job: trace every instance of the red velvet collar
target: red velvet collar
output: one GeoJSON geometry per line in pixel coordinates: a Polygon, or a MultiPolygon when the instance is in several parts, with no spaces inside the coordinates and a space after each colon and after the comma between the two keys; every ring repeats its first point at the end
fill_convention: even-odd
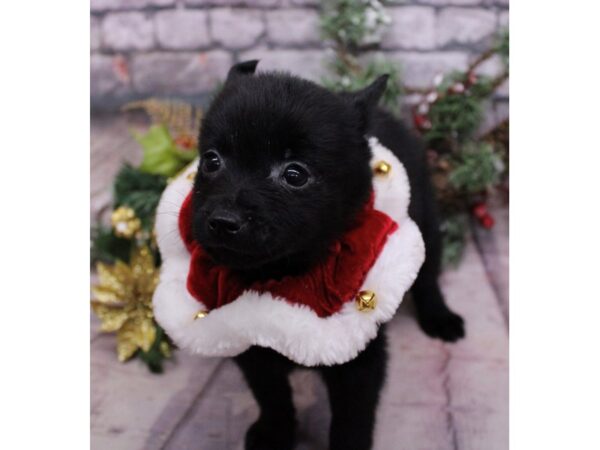
{"type": "Polygon", "coordinates": [[[362,286],[369,271],[375,262],[384,246],[388,236],[396,230],[398,226],[391,218],[373,207],[373,196],[358,217],[357,225],[333,244],[326,259],[302,276],[289,276],[279,280],[271,280],[246,284],[228,267],[217,265],[200,245],[193,239],[191,223],[192,213],[190,192],[183,204],[179,216],[179,230],[182,238],[191,255],[191,262],[187,282],[187,289],[194,298],[202,302],[208,310],[215,309],[232,302],[239,298],[244,291],[249,290],[261,293],[268,292],[293,304],[305,305],[310,308],[320,317],[326,317],[339,311],[345,302],[352,301],[362,286]]]}

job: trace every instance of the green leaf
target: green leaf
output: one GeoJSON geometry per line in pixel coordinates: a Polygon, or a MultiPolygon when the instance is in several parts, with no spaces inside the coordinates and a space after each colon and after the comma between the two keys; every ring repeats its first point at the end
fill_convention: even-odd
{"type": "Polygon", "coordinates": [[[326,0],[321,10],[321,29],[323,37],[347,47],[357,48],[364,45],[377,44],[381,39],[386,26],[390,25],[391,19],[381,2],[369,0],[326,0]]]}
{"type": "Polygon", "coordinates": [[[464,191],[471,194],[484,191],[498,182],[501,174],[504,170],[504,166],[500,157],[494,150],[492,145],[488,143],[478,143],[470,142],[462,148],[460,154],[455,157],[453,169],[449,176],[449,181],[456,189],[464,191]]]}
{"type": "Polygon", "coordinates": [[[443,236],[443,242],[442,261],[444,266],[456,266],[460,261],[463,253],[465,242],[465,236],[468,224],[466,215],[461,213],[448,216],[443,221],[440,228],[443,236]]]}
{"type": "Polygon", "coordinates": [[[459,94],[449,94],[442,97],[432,104],[428,115],[432,125],[431,129],[427,131],[424,136],[428,144],[437,139],[453,139],[458,142],[462,142],[472,136],[479,126],[482,120],[483,112],[482,102],[480,98],[473,95],[459,94]]]}
{"type": "Polygon", "coordinates": [[[137,355],[139,358],[147,364],[149,371],[155,374],[159,374],[163,373],[163,362],[166,357],[161,351],[160,348],[161,342],[165,341],[168,339],[163,329],[159,325],[155,323],[156,331],[156,339],[147,353],[140,349],[137,355]]]}
{"type": "Polygon", "coordinates": [[[136,213],[137,217],[141,220],[143,229],[150,231],[153,225],[156,208],[162,194],[167,184],[167,178],[162,175],[158,175],[147,173],[135,168],[128,164],[125,164],[118,173],[114,183],[113,190],[114,206],[116,207],[125,205],[133,208],[136,213]]]}
{"type": "Polygon", "coordinates": [[[182,149],[180,148],[176,145],[174,145],[172,150],[174,153],[179,159],[181,161],[185,163],[188,163],[192,161],[198,156],[198,152],[197,149],[182,149]]]}
{"type": "Polygon", "coordinates": [[[131,251],[131,241],[127,239],[117,237],[111,228],[99,224],[91,230],[91,265],[99,261],[113,264],[117,260],[128,262],[131,251]]]}
{"type": "Polygon", "coordinates": [[[157,174],[169,177],[175,175],[178,171],[182,169],[186,161],[181,155],[171,137],[166,126],[162,125],[153,125],[146,134],[134,134],[135,138],[142,147],[143,151],[143,159],[140,168],[141,171],[153,174],[157,174]]]}

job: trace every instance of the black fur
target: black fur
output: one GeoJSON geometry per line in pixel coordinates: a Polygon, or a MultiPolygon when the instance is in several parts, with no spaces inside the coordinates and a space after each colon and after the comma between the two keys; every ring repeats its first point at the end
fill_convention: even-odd
{"type": "MultiPolygon", "coordinates": [[[[250,61],[233,66],[222,90],[215,99],[204,119],[200,139],[202,160],[194,186],[194,236],[215,260],[232,267],[249,280],[278,278],[304,272],[322,256],[330,243],[350,226],[356,213],[368,198],[371,188],[370,152],[364,135],[375,136],[401,160],[408,172],[412,193],[410,214],[421,230],[426,244],[426,260],[412,288],[420,325],[428,335],[453,342],[464,335],[463,320],[446,306],[438,285],[441,245],[433,195],[422,145],[393,116],[375,107],[388,81],[384,75],[363,91],[355,93],[335,94],[311,82],[281,73],[254,74],[257,61],[250,61]]],[[[371,448],[376,407],[385,376],[386,356],[384,326],[379,334],[357,358],[345,364],[318,368],[328,388],[332,412],[329,449],[362,450],[371,448]]],[[[293,448],[295,421],[288,375],[295,366],[293,362],[269,349],[254,347],[235,358],[260,406],[260,419],[248,430],[245,448],[284,450],[293,448]]]]}

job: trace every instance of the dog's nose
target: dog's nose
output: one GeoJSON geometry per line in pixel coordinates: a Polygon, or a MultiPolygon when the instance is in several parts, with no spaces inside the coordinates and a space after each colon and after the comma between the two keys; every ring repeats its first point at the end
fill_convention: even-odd
{"type": "Polygon", "coordinates": [[[220,211],[212,214],[208,220],[209,229],[214,233],[218,234],[233,235],[237,233],[242,229],[244,222],[241,216],[233,212],[220,211]]]}

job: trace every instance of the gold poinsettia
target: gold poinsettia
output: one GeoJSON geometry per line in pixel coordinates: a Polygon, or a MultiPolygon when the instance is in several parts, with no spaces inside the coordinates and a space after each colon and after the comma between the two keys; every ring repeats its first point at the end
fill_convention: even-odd
{"type": "Polygon", "coordinates": [[[153,318],[152,303],[152,296],[158,282],[158,270],[155,265],[153,256],[147,245],[133,249],[129,265],[119,260],[112,267],[98,262],[97,269],[100,283],[92,287],[93,296],[92,309],[100,319],[102,332],[117,332],[117,352],[119,361],[125,361],[134,355],[139,348],[148,353],[156,338],[156,328],[153,318]]]}

